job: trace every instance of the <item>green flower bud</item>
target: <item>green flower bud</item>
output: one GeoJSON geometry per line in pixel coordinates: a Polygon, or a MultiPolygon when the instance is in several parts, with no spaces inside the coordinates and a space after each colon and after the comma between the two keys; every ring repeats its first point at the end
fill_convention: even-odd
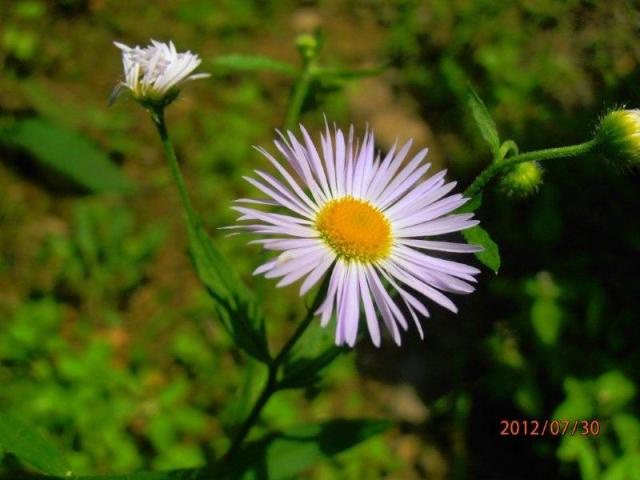
{"type": "Polygon", "coordinates": [[[514,165],[501,179],[500,183],[501,187],[507,194],[522,197],[526,197],[533,193],[535,193],[542,182],[542,177],[543,171],[538,162],[525,162],[514,165]]]}
{"type": "Polygon", "coordinates": [[[319,47],[319,43],[318,39],[315,35],[309,34],[302,34],[297,37],[296,42],[296,46],[301,55],[306,62],[316,57],[319,47]]]}
{"type": "Polygon", "coordinates": [[[634,109],[632,110],[618,110],[612,111],[604,116],[601,120],[596,130],[595,136],[596,144],[596,151],[600,153],[611,161],[623,166],[632,166],[640,163],[640,110],[634,109]]]}

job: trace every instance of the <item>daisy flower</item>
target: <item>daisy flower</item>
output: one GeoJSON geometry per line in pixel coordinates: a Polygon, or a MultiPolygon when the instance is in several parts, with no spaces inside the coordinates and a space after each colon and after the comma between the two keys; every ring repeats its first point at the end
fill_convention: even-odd
{"type": "Polygon", "coordinates": [[[361,144],[355,140],[352,126],[347,138],[339,128],[321,135],[321,152],[317,149],[307,131],[301,126],[303,140],[299,141],[290,131],[273,142],[288,164],[288,168],[262,148],[256,147],[270,162],[281,178],[256,170],[257,178],[244,178],[266,195],[268,199],[239,199],[233,209],[242,214],[237,225],[230,228],[269,236],[250,242],[281,253],[257,269],[254,273],[280,279],[278,286],[285,286],[302,279],[299,295],[304,295],[329,271],[331,276],[325,298],[316,313],[323,327],[336,315],[335,344],[354,346],[362,313],[373,344],[379,347],[381,340],[379,316],[396,343],[401,344],[400,330],[407,330],[411,318],[423,339],[420,317],[430,316],[423,300],[428,299],[454,312],[457,308],[443,292],[465,294],[473,291],[474,276],[480,271],[472,266],[436,257],[431,252],[473,253],[483,249],[474,245],[433,240],[435,236],[459,231],[477,225],[472,213],[451,213],[468,200],[460,194],[448,195],[455,186],[455,182],[446,183],[444,170],[428,178],[423,177],[431,165],[424,162],[428,149],[422,150],[409,161],[404,161],[411,146],[411,140],[398,150],[395,146],[382,158],[374,152],[374,133],[366,133],[361,144]],[[281,207],[281,213],[258,210],[254,205],[281,207]]]}
{"type": "Polygon", "coordinates": [[[208,77],[207,73],[191,74],[201,63],[199,56],[190,52],[177,52],[173,42],[165,43],[151,40],[151,45],[143,48],[136,46],[132,48],[119,42],[113,42],[122,52],[122,57],[125,79],[117,86],[112,95],[114,100],[124,89],[128,89],[137,100],[154,102],[163,101],[167,104],[173,100],[178,92],[178,88],[184,83],[191,80],[208,77]]]}

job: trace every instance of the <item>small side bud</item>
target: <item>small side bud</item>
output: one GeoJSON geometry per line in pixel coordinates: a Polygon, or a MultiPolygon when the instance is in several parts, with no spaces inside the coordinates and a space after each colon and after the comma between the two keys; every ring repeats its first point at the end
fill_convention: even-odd
{"type": "Polygon", "coordinates": [[[614,163],[623,166],[632,166],[640,164],[640,110],[635,109],[631,110],[615,110],[610,112],[603,116],[595,132],[596,151],[601,154],[614,163]]]}
{"type": "Polygon", "coordinates": [[[542,182],[542,178],[543,170],[537,162],[527,162],[517,164],[510,169],[501,179],[500,183],[501,187],[507,194],[524,198],[536,192],[542,182]]]}

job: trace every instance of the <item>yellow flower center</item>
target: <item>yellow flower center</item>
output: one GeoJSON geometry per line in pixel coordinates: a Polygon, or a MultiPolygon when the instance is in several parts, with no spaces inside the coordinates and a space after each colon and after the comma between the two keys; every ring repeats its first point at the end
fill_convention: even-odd
{"type": "Polygon", "coordinates": [[[349,260],[371,262],[385,258],[389,255],[392,243],[392,236],[390,223],[382,212],[366,201],[348,196],[328,202],[319,212],[316,222],[316,226],[325,242],[339,255],[349,260]]]}

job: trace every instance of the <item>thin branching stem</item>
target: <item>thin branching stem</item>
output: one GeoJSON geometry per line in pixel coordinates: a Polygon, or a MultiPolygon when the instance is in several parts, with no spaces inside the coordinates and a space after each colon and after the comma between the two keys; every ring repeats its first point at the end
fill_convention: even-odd
{"type": "Polygon", "coordinates": [[[518,154],[503,160],[495,162],[485,169],[472,183],[466,190],[464,195],[470,198],[479,193],[493,177],[500,173],[505,171],[517,164],[532,161],[542,161],[562,158],[573,157],[590,152],[596,145],[596,140],[591,140],[580,144],[569,146],[545,149],[518,154]]]}
{"type": "Polygon", "coordinates": [[[224,458],[227,461],[231,460],[237,453],[254,425],[257,421],[263,409],[273,394],[277,392],[279,388],[278,379],[278,374],[281,367],[291,351],[313,320],[315,313],[322,303],[326,295],[333,268],[331,268],[327,273],[321,285],[316,294],[313,302],[302,321],[298,325],[296,329],[277,355],[268,366],[268,376],[261,392],[254,404],[250,413],[240,427],[231,445],[224,458]]]}

